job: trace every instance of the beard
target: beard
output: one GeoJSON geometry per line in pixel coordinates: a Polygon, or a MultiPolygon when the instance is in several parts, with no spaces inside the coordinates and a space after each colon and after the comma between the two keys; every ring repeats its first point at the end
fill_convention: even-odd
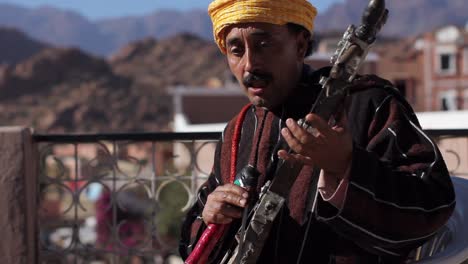
{"type": "Polygon", "coordinates": [[[259,107],[266,107],[266,100],[262,98],[256,98],[258,99],[253,98],[255,99],[251,100],[251,103],[256,106],[259,107]]]}

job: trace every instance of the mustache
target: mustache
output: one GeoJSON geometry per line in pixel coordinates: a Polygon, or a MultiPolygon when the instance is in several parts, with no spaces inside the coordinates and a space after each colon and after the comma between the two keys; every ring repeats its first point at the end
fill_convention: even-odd
{"type": "Polygon", "coordinates": [[[243,82],[244,86],[248,87],[253,86],[254,83],[259,81],[262,82],[268,82],[272,80],[272,75],[268,73],[254,72],[256,73],[249,73],[247,76],[243,77],[243,82]]]}

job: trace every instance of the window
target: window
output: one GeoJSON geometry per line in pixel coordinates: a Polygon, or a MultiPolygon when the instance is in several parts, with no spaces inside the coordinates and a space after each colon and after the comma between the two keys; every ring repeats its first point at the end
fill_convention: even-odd
{"type": "Polygon", "coordinates": [[[464,110],[468,110],[468,88],[465,88],[463,95],[463,108],[464,110]]]}
{"type": "Polygon", "coordinates": [[[435,71],[440,75],[452,75],[456,74],[457,70],[457,56],[456,56],[458,48],[454,45],[439,45],[435,47],[435,71]]]}
{"type": "Polygon", "coordinates": [[[450,70],[450,58],[451,60],[450,54],[442,54],[440,55],[441,65],[441,69],[442,71],[446,71],[450,70]]]}
{"type": "Polygon", "coordinates": [[[442,92],[439,94],[440,102],[440,110],[443,111],[451,111],[456,110],[458,109],[457,104],[457,93],[455,90],[452,90],[448,91],[442,92]]]}
{"type": "Polygon", "coordinates": [[[442,74],[455,74],[456,72],[456,58],[455,54],[446,53],[442,53],[440,54],[439,55],[439,73],[442,74]]]}

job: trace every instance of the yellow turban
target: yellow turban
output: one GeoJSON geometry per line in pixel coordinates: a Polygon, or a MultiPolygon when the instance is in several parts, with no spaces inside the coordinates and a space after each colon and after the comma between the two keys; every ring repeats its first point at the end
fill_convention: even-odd
{"type": "Polygon", "coordinates": [[[211,18],[213,25],[213,31],[215,40],[222,52],[226,54],[225,42],[225,38],[223,30],[230,25],[239,23],[260,22],[280,25],[284,25],[288,23],[292,23],[300,25],[312,32],[314,27],[314,20],[317,14],[316,8],[306,0],[215,0],[208,6],[208,12],[211,18]]]}

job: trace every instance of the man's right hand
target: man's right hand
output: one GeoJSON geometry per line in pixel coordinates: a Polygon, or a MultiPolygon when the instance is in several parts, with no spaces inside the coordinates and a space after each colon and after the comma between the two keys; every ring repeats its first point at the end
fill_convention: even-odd
{"type": "Polygon", "coordinates": [[[248,192],[244,189],[236,185],[230,183],[218,187],[207,197],[207,201],[203,210],[202,215],[205,224],[227,224],[233,221],[233,219],[242,218],[242,208],[246,207],[248,196],[248,192]]]}

